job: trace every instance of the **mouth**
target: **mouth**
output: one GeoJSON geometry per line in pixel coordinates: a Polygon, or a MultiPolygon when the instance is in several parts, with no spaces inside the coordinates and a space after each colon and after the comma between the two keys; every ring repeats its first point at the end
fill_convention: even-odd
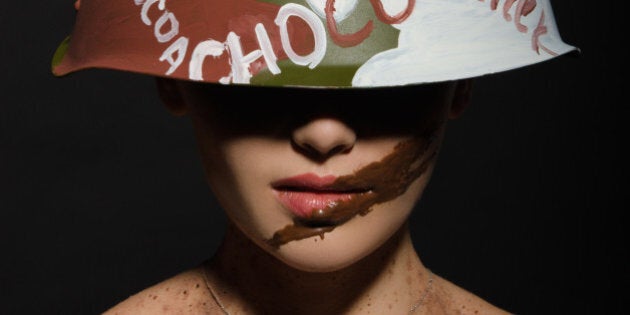
{"type": "Polygon", "coordinates": [[[343,204],[351,201],[358,196],[368,193],[372,190],[366,187],[355,187],[335,185],[336,176],[330,175],[321,177],[312,173],[308,173],[284,179],[274,182],[272,186],[280,203],[295,216],[295,220],[306,226],[313,227],[331,226],[338,223],[335,215],[335,210],[343,204]]]}
{"type": "Polygon", "coordinates": [[[315,174],[308,173],[277,181],[271,184],[279,202],[287,209],[294,214],[293,223],[278,230],[265,242],[276,249],[289,242],[317,236],[323,239],[325,234],[330,232],[357,216],[365,216],[373,210],[373,206],[395,199],[404,194],[411,185],[428,170],[437,155],[438,147],[435,135],[440,129],[432,129],[424,136],[411,138],[398,144],[391,153],[380,160],[369,164],[351,174],[338,177],[331,175],[321,177],[315,174]]]}

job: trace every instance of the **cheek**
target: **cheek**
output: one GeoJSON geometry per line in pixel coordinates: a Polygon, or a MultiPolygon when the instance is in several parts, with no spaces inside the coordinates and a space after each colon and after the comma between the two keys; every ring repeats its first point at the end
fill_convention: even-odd
{"type": "Polygon", "coordinates": [[[420,199],[430,179],[432,172],[434,163],[431,163],[423,174],[412,183],[403,194],[393,199],[374,206],[371,212],[364,216],[366,226],[362,229],[368,232],[363,236],[372,240],[374,244],[380,244],[386,240],[406,222],[417,203],[420,199]]]}
{"type": "Polygon", "coordinates": [[[265,165],[269,165],[279,159],[276,148],[283,146],[273,141],[262,137],[248,137],[236,138],[236,137],[223,142],[221,150],[229,167],[234,170],[236,176],[241,176],[254,175],[265,170],[265,165]]]}
{"type": "Polygon", "coordinates": [[[197,144],[207,183],[226,214],[233,221],[244,221],[244,214],[235,210],[238,209],[243,209],[245,203],[244,198],[245,194],[244,190],[248,177],[243,175],[256,169],[249,170],[246,159],[248,155],[240,149],[238,143],[221,136],[220,130],[213,126],[211,122],[198,116],[192,116],[197,144]]]}
{"type": "Polygon", "coordinates": [[[279,141],[253,137],[237,138],[224,142],[221,148],[221,173],[226,174],[230,178],[216,178],[213,189],[229,218],[246,234],[256,242],[262,241],[272,235],[274,231],[290,223],[286,216],[278,208],[270,183],[276,171],[289,161],[281,157],[289,146],[279,141]],[[225,182],[231,183],[227,186],[225,182]]]}

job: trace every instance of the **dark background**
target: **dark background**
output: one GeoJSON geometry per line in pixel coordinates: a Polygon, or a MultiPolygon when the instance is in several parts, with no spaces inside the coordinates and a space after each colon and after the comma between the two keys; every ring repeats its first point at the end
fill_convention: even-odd
{"type": "MultiPolygon", "coordinates": [[[[99,70],[84,72],[60,80],[50,75],[50,59],[58,43],[70,32],[74,19],[73,0],[57,1],[6,1],[0,11],[0,65],[2,81],[0,103],[0,314],[97,314],[135,292],[197,264],[211,255],[221,238],[223,217],[205,183],[188,119],[170,116],[158,101],[152,79],[138,75],[99,70]]],[[[555,17],[564,40],[583,49],[580,58],[565,57],[515,71],[478,79],[472,104],[461,119],[452,122],[433,180],[412,219],[417,247],[425,264],[437,273],[497,305],[519,314],[623,314],[628,282],[626,224],[623,214],[627,209],[626,127],[622,122],[628,115],[627,88],[619,76],[625,73],[622,44],[628,37],[623,33],[621,1],[588,2],[554,0],[555,17]]]]}

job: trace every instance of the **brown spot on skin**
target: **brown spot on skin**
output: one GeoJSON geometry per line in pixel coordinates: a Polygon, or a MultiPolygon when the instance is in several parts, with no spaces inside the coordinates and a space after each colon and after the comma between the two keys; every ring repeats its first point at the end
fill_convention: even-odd
{"type": "Polygon", "coordinates": [[[151,298],[154,300],[158,299],[157,298],[157,295],[156,295],[151,298]]]}
{"type": "Polygon", "coordinates": [[[195,286],[195,288],[199,288],[201,286],[197,283],[195,286]]]}

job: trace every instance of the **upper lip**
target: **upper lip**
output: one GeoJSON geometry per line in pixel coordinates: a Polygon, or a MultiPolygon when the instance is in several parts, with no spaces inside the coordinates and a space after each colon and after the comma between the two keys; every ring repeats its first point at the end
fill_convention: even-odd
{"type": "Polygon", "coordinates": [[[322,176],[312,173],[306,173],[274,181],[271,185],[275,190],[296,191],[305,191],[327,193],[325,192],[334,193],[359,193],[369,191],[369,188],[359,187],[353,187],[339,184],[335,184],[335,182],[338,177],[334,175],[328,175],[322,176]]]}

